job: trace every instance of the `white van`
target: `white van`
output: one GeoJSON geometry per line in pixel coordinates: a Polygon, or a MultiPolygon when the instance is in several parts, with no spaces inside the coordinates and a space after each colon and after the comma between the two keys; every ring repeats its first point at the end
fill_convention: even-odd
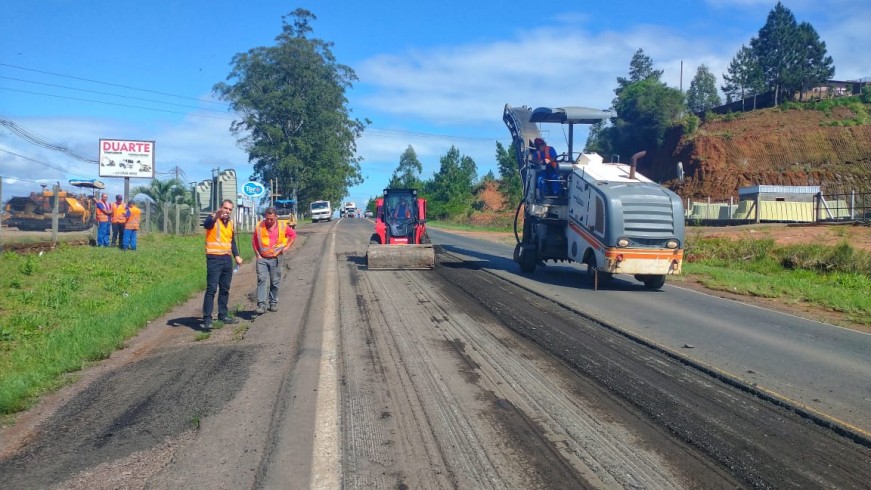
{"type": "Polygon", "coordinates": [[[322,220],[331,221],[332,217],[332,212],[331,205],[329,201],[315,201],[310,204],[310,210],[311,214],[312,222],[317,222],[322,220]]]}

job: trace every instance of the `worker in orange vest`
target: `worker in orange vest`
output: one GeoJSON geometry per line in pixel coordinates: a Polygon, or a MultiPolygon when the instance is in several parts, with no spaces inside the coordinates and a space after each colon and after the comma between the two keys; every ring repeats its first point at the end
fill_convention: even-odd
{"type": "Polygon", "coordinates": [[[227,325],[237,323],[238,319],[229,316],[228,306],[229,292],[233,276],[234,260],[236,265],[241,265],[243,260],[238,251],[235,239],[234,223],[231,218],[233,212],[234,204],[232,200],[227,199],[222,202],[220,209],[205,218],[203,225],[206,231],[205,245],[206,250],[207,286],[204,297],[203,308],[203,331],[210,331],[212,326],[212,314],[216,293],[218,297],[218,319],[227,325]]]}
{"type": "Polygon", "coordinates": [[[123,244],[122,249],[135,251],[137,247],[137,234],[140,227],[140,223],[141,211],[134,201],[130,201],[126,208],[126,221],[123,233],[123,244]]]}
{"type": "Polygon", "coordinates": [[[546,144],[544,138],[537,138],[534,140],[535,150],[533,153],[533,161],[538,164],[544,167],[543,176],[540,176],[538,186],[541,193],[554,196],[561,194],[562,186],[561,179],[558,171],[559,165],[557,161],[558,156],[554,148],[546,144]]]}
{"type": "Polygon", "coordinates": [[[96,218],[98,224],[97,239],[97,247],[109,247],[110,243],[110,236],[112,209],[111,204],[107,202],[108,196],[105,192],[101,196],[101,200],[95,204],[96,218]]]}
{"type": "Polygon", "coordinates": [[[120,194],[116,196],[116,202],[112,204],[112,216],[111,220],[112,226],[112,237],[111,246],[117,246],[123,250],[123,233],[126,221],[126,207],[123,201],[124,197],[120,194]]]}
{"type": "Polygon", "coordinates": [[[268,311],[277,312],[278,294],[281,276],[280,256],[294,244],[296,236],[294,229],[288,226],[286,222],[277,220],[277,209],[269,206],[264,212],[264,218],[257,226],[252,236],[252,246],[257,257],[256,261],[257,283],[257,302],[256,314],[265,314],[267,299],[269,303],[268,311]]]}

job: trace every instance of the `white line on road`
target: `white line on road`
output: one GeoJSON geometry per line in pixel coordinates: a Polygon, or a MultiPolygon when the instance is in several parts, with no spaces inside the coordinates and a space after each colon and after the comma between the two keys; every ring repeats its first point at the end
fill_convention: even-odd
{"type": "Polygon", "coordinates": [[[338,388],[336,333],[338,326],[338,275],[335,251],[335,230],[331,234],[327,262],[321,356],[315,420],[315,434],[313,447],[311,488],[320,489],[337,489],[341,487],[341,467],[340,438],[338,422],[338,388]]]}

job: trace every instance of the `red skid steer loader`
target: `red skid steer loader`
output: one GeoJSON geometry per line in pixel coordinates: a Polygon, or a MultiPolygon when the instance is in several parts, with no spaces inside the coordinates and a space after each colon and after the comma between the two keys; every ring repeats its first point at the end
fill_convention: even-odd
{"type": "Polygon", "coordinates": [[[385,189],[383,197],[376,199],[375,232],[371,237],[367,253],[367,265],[369,270],[388,269],[433,269],[435,264],[434,250],[426,231],[426,200],[417,196],[417,191],[412,189],[385,189]]]}

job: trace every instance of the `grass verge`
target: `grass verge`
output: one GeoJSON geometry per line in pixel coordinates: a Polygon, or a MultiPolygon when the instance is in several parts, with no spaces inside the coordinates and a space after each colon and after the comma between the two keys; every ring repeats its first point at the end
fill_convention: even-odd
{"type": "MultiPolygon", "coordinates": [[[[205,287],[205,264],[202,237],[198,235],[181,237],[152,234],[140,237],[138,251],[122,251],[118,249],[60,245],[55,251],[41,255],[19,255],[9,252],[0,255],[0,268],[5,272],[0,279],[0,289],[6,293],[0,296],[0,415],[25,410],[40,394],[63,385],[65,373],[77,371],[91,362],[104,359],[145,326],[146,322],[162,315],[205,287]]],[[[243,257],[252,255],[250,247],[239,246],[243,257]]],[[[239,244],[246,244],[246,236],[239,236],[239,244]]]]}
{"type": "Polygon", "coordinates": [[[846,241],[835,246],[809,245],[776,246],[772,239],[757,240],[715,238],[690,241],[683,272],[694,277],[705,287],[737,294],[777,299],[790,303],[805,303],[845,314],[849,320],[860,325],[871,326],[871,266],[871,253],[853,249],[846,241]]]}
{"type": "Polygon", "coordinates": [[[508,233],[513,232],[513,224],[502,224],[487,226],[483,226],[469,223],[443,220],[427,220],[427,225],[437,229],[439,228],[449,230],[483,232],[501,232],[508,233]]]}

